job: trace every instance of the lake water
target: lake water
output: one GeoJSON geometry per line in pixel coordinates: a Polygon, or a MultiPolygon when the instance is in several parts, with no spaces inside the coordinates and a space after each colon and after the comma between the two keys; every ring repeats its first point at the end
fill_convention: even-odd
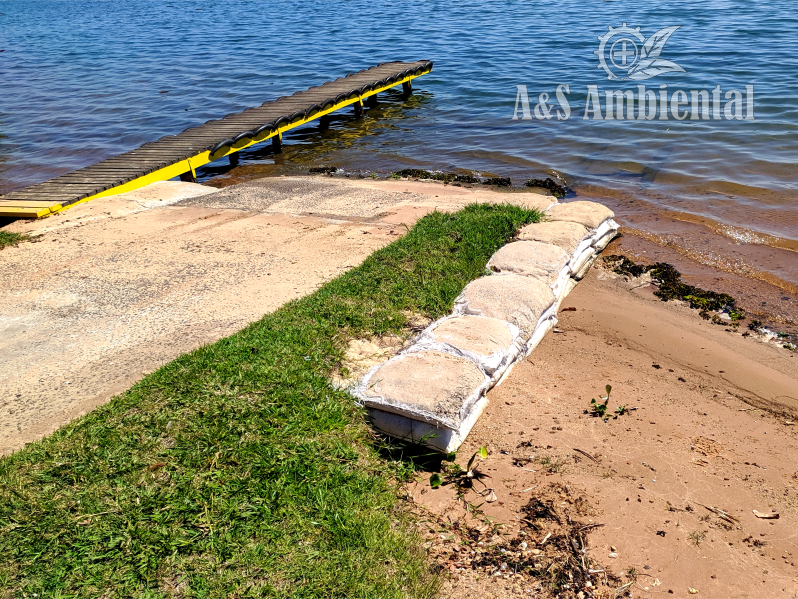
{"type": "MultiPolygon", "coordinates": [[[[793,248],[798,237],[798,20],[793,2],[781,1],[502,1],[252,1],[130,0],[122,1],[0,1],[0,192],[43,180],[203,122],[384,61],[432,59],[435,71],[417,80],[415,97],[404,104],[396,96],[361,121],[341,117],[326,134],[312,127],[286,137],[289,146],[281,165],[331,164],[386,173],[398,168],[463,169],[509,176],[519,185],[531,177],[562,176],[579,194],[613,199],[618,204],[666,211],[726,227],[736,239],[793,248]],[[637,120],[584,120],[586,92],[594,84],[604,100],[605,90],[636,90],[639,83],[659,93],[661,83],[674,90],[741,90],[753,85],[753,120],[637,120]],[[646,80],[609,80],[599,65],[599,37],[625,24],[640,34],[618,29],[601,54],[616,61],[615,73],[645,53],[643,40],[668,27],[678,27],[662,47],[660,56],[685,70],[663,73],[646,80]],[[531,113],[545,92],[556,115],[556,86],[569,84],[570,119],[512,120],[519,84],[527,85],[531,113]]],[[[269,152],[250,151],[243,156],[247,164],[274,164],[269,152]]]]}

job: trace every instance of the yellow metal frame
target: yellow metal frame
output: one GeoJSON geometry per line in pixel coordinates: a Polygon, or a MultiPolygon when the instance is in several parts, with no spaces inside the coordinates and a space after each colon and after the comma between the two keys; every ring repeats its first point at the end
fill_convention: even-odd
{"type": "Polygon", "coordinates": [[[431,68],[401,79],[389,85],[377,88],[356,97],[338,103],[305,119],[282,126],[272,133],[248,140],[243,140],[231,146],[230,150],[211,159],[208,150],[123,184],[67,205],[55,203],[46,207],[40,205],[41,201],[19,201],[20,207],[4,207],[0,204],[0,216],[15,217],[41,218],[90,201],[135,190],[152,183],[172,179],[190,171],[194,175],[197,168],[256,144],[262,143],[293,128],[299,127],[328,114],[355,103],[362,103],[367,98],[430,72],[431,68]]]}

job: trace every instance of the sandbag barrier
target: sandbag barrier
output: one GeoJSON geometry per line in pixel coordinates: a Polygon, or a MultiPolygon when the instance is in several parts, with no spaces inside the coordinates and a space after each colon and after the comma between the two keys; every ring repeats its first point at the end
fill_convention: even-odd
{"type": "Polygon", "coordinates": [[[0,217],[42,218],[83,202],[138,189],[151,183],[179,177],[185,180],[195,180],[197,168],[226,156],[235,164],[237,151],[271,139],[276,149],[280,148],[283,133],[350,105],[355,105],[356,114],[362,114],[364,100],[401,84],[404,92],[409,94],[412,79],[431,72],[433,64],[430,60],[411,62],[387,62],[340,78],[261,105],[189,128],[178,134],[166,136],[131,151],[49,180],[0,196],[0,217]]]}
{"type": "Polygon", "coordinates": [[[600,253],[616,234],[618,226],[610,209],[593,202],[577,201],[564,204],[555,203],[546,210],[547,221],[526,226],[519,231],[518,240],[501,247],[486,264],[493,274],[473,280],[456,299],[452,313],[432,323],[414,339],[411,344],[385,363],[374,367],[350,390],[358,402],[367,408],[373,427],[393,437],[426,445],[442,452],[455,451],[462,443],[488,404],[487,392],[504,381],[515,365],[531,353],[557,322],[557,315],[564,299],[588,271],[600,253]]]}

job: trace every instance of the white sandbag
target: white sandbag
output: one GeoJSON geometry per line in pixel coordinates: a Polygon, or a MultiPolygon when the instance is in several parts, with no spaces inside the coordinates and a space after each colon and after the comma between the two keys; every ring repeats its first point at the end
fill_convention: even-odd
{"type": "Polygon", "coordinates": [[[411,346],[382,365],[372,368],[351,391],[366,408],[376,429],[397,438],[426,445],[444,452],[454,451],[460,446],[488,404],[487,391],[507,378],[515,365],[531,353],[557,324],[557,313],[564,299],[574,288],[616,233],[618,226],[608,208],[592,202],[571,202],[550,207],[548,212],[555,221],[527,226],[519,235],[522,240],[505,246],[495,253],[487,266],[498,274],[477,279],[466,286],[456,300],[452,315],[438,320],[422,331],[411,346]]]}
{"type": "Polygon", "coordinates": [[[576,222],[585,226],[589,229],[596,229],[607,220],[614,218],[614,213],[606,207],[595,202],[585,201],[572,201],[574,202],[561,203],[550,207],[546,212],[547,216],[553,220],[558,221],[563,221],[576,222]]]}
{"type": "Polygon", "coordinates": [[[544,221],[537,223],[533,223],[525,226],[519,231],[518,239],[522,241],[535,241],[555,245],[563,249],[567,254],[572,256],[581,242],[592,234],[583,224],[565,221],[544,221]]]}
{"type": "Polygon", "coordinates": [[[609,219],[597,230],[594,236],[595,240],[593,243],[593,247],[595,248],[597,253],[601,252],[617,234],[619,226],[614,220],[609,219]]]}
{"type": "Polygon", "coordinates": [[[538,322],[533,334],[527,342],[524,348],[524,356],[528,356],[537,346],[546,334],[555,327],[558,321],[557,314],[557,302],[543,312],[538,322]]]}
{"type": "Polygon", "coordinates": [[[352,391],[365,407],[406,416],[456,431],[468,417],[473,407],[484,394],[490,384],[490,378],[473,362],[465,358],[438,351],[405,352],[370,370],[352,391]]]}
{"type": "Polygon", "coordinates": [[[571,265],[572,272],[573,272],[572,276],[578,280],[582,278],[576,274],[581,272],[586,264],[596,255],[596,250],[591,247],[580,255],[576,262],[571,265]]]}
{"type": "Polygon", "coordinates": [[[498,319],[476,316],[447,316],[433,323],[418,335],[414,343],[407,351],[436,350],[464,357],[474,362],[488,375],[492,377],[497,370],[501,370],[518,356],[524,344],[520,330],[515,325],[498,319]]]}
{"type": "MultiPolygon", "coordinates": [[[[595,261],[597,256],[615,236],[619,227],[617,223],[612,219],[606,219],[596,230],[592,231],[588,237],[580,243],[575,252],[573,257],[569,263],[569,267],[571,271],[571,277],[577,280],[581,280],[595,261]]],[[[564,296],[559,295],[560,298],[564,296]]]]}
{"type": "Polygon", "coordinates": [[[559,302],[557,302],[543,313],[534,332],[515,359],[504,368],[503,372],[495,372],[492,378],[493,386],[499,386],[508,376],[517,363],[521,362],[526,357],[536,348],[546,335],[549,332],[556,326],[558,320],[556,316],[559,302]]]}
{"type": "Polygon", "coordinates": [[[487,267],[498,274],[514,274],[535,277],[550,286],[555,296],[559,295],[561,288],[570,276],[569,262],[571,257],[566,251],[556,245],[534,241],[518,241],[506,245],[499,249],[489,260],[487,267]]]}
{"type": "Polygon", "coordinates": [[[596,242],[600,239],[607,235],[610,231],[616,231],[618,227],[617,223],[611,218],[609,218],[602,222],[592,233],[592,237],[594,241],[593,245],[595,246],[596,242]]]}
{"type": "Polygon", "coordinates": [[[372,426],[382,432],[395,438],[414,443],[422,444],[444,453],[449,453],[457,450],[470,432],[477,420],[483,413],[489,402],[486,396],[482,396],[474,405],[467,416],[457,429],[438,426],[430,422],[422,421],[398,414],[384,411],[377,408],[367,408],[372,426]]]}
{"type": "Polygon", "coordinates": [[[565,299],[577,285],[577,280],[570,278],[566,284],[564,288],[563,293],[559,296],[557,301],[556,308],[558,314],[562,305],[562,304],[565,299]]]}
{"type": "Polygon", "coordinates": [[[578,281],[582,279],[585,276],[599,256],[600,255],[593,250],[592,256],[585,262],[577,272],[573,274],[573,278],[578,281]]]}
{"type": "Polygon", "coordinates": [[[469,283],[455,301],[454,314],[459,316],[466,315],[486,316],[508,322],[520,329],[523,339],[528,339],[533,334],[541,315],[555,303],[555,297],[550,287],[538,279],[512,274],[482,277],[469,283]]]}

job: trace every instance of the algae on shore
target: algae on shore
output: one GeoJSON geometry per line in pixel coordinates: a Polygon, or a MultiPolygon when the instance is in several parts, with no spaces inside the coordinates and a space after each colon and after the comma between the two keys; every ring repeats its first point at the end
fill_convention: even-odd
{"type": "Polygon", "coordinates": [[[742,308],[736,307],[736,299],[729,295],[706,290],[682,282],[680,273],[670,264],[662,262],[645,265],[638,264],[627,257],[619,255],[611,255],[603,258],[604,262],[617,274],[638,277],[649,273],[652,280],[659,288],[653,293],[664,301],[673,300],[687,301],[690,307],[699,310],[699,315],[706,320],[718,318],[712,316],[709,312],[727,311],[732,322],[745,318],[745,312],[742,308]]]}

